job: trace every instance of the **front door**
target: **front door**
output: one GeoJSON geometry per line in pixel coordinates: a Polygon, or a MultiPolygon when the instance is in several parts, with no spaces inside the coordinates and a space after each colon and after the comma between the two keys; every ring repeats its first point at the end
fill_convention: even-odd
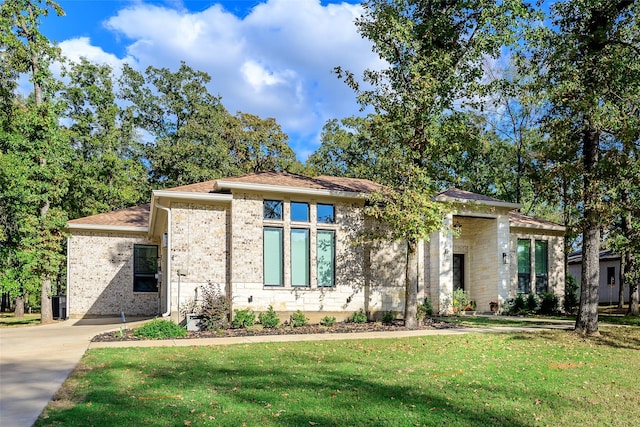
{"type": "Polygon", "coordinates": [[[465,275],[464,270],[464,258],[465,258],[464,254],[453,254],[453,289],[455,290],[460,289],[464,290],[465,288],[464,279],[465,275]]]}

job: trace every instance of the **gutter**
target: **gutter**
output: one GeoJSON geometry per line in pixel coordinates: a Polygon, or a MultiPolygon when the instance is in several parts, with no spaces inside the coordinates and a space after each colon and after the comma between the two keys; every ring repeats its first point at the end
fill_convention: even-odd
{"type": "Polygon", "coordinates": [[[171,236],[172,218],[172,214],[171,209],[162,205],[156,200],[154,200],[154,206],[158,208],[167,212],[167,246],[166,275],[165,273],[166,280],[164,281],[166,285],[166,303],[167,311],[161,314],[162,317],[169,317],[171,313],[171,286],[170,282],[171,270],[171,236]]]}

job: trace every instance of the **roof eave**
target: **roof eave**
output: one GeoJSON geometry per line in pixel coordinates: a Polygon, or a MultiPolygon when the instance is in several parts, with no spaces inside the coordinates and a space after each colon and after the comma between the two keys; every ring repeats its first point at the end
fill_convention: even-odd
{"type": "Polygon", "coordinates": [[[510,223],[510,228],[516,228],[529,229],[540,230],[551,231],[562,232],[562,233],[566,232],[566,227],[559,225],[542,225],[530,224],[514,223],[510,223]]]}
{"type": "Polygon", "coordinates": [[[236,182],[217,180],[215,186],[215,190],[243,190],[276,193],[323,196],[342,198],[348,198],[352,199],[365,197],[366,193],[346,191],[317,189],[276,185],[236,182]]]}
{"type": "Polygon", "coordinates": [[[67,223],[67,229],[72,230],[98,231],[111,232],[118,232],[141,233],[148,233],[149,228],[146,226],[135,226],[115,225],[93,224],[71,223],[67,223]]]}
{"type": "Polygon", "coordinates": [[[458,198],[451,197],[442,195],[435,196],[436,201],[452,203],[460,204],[465,205],[480,205],[493,207],[504,208],[512,210],[516,209],[520,209],[524,206],[518,203],[514,203],[498,201],[474,200],[458,198]]]}

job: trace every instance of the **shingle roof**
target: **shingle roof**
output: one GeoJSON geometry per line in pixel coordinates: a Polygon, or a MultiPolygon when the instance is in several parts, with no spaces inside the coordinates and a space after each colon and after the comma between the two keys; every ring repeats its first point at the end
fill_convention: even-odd
{"type": "MultiPolygon", "coordinates": [[[[609,249],[599,251],[599,261],[612,261],[621,259],[621,254],[616,253],[609,249]]],[[[580,250],[569,254],[568,259],[568,264],[580,264],[582,261],[582,251],[580,250]]]]}
{"type": "Polygon", "coordinates": [[[551,227],[556,228],[560,227],[564,227],[563,225],[550,221],[526,215],[516,211],[509,211],[509,221],[512,226],[518,226],[525,227],[529,226],[549,228],[551,227]]]}
{"type": "Polygon", "coordinates": [[[120,210],[89,216],[68,221],[69,224],[96,225],[119,226],[144,227],[148,226],[150,211],[150,203],[120,210]]]}
{"type": "Polygon", "coordinates": [[[220,179],[218,182],[238,182],[254,184],[293,187],[309,189],[365,193],[375,191],[381,189],[381,185],[365,179],[323,176],[318,176],[313,178],[281,171],[267,171],[257,173],[234,177],[220,179]]]}
{"type": "Polygon", "coordinates": [[[186,185],[170,188],[165,189],[165,191],[195,192],[200,193],[213,193],[216,181],[215,179],[208,181],[186,185]]]}
{"type": "Polygon", "coordinates": [[[438,197],[443,197],[455,199],[474,201],[479,201],[499,203],[506,203],[505,201],[487,196],[455,188],[451,188],[447,190],[438,194],[438,197]]]}

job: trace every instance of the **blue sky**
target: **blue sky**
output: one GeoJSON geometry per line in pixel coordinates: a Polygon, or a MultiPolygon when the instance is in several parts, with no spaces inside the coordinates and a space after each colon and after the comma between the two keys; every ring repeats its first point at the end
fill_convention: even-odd
{"type": "Polygon", "coordinates": [[[304,160],[317,148],[322,127],[329,118],[341,118],[360,113],[353,92],[331,72],[334,67],[339,65],[360,75],[365,68],[381,68],[380,60],[371,51],[371,45],[357,34],[354,21],[362,12],[357,0],[243,0],[221,1],[210,0],[192,1],[164,0],[63,0],[58,2],[65,11],[65,17],[51,16],[43,20],[41,29],[48,38],[58,42],[65,56],[73,61],[85,57],[93,62],[106,63],[117,69],[125,62],[142,71],[149,65],[176,69],[182,60],[192,67],[209,73],[213,79],[208,90],[222,97],[222,102],[232,114],[240,111],[275,118],[290,138],[289,142],[300,160],[304,160]]]}

